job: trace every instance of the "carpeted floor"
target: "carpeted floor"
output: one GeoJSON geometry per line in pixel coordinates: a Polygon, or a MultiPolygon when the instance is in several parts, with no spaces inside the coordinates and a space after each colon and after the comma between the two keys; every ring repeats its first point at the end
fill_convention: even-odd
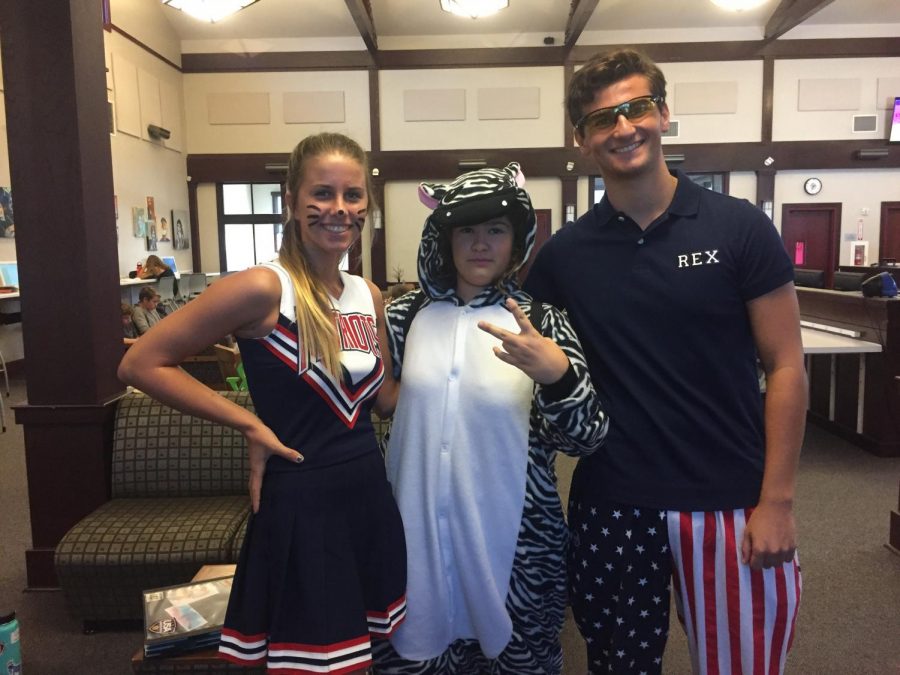
{"type": "MultiPolygon", "coordinates": [[[[897,507],[900,458],[876,458],[810,425],[802,457],[797,505],[804,592],[793,650],[788,662],[788,672],[810,675],[900,675],[900,557],[886,549],[890,509],[897,507]]],[[[26,675],[128,675],[131,656],[142,644],[139,631],[82,635],[80,624],[67,615],[59,592],[25,592],[24,551],[30,544],[23,435],[7,407],[7,431],[0,439],[0,613],[11,607],[19,614],[26,675]]],[[[565,675],[583,675],[586,671],[583,644],[570,618],[564,631],[565,675]]],[[[681,629],[674,623],[665,657],[664,673],[690,673],[690,663],[681,629]]],[[[565,497],[574,463],[566,457],[558,461],[561,494],[565,497]]],[[[24,383],[15,380],[8,403],[24,400],[24,383]]]]}

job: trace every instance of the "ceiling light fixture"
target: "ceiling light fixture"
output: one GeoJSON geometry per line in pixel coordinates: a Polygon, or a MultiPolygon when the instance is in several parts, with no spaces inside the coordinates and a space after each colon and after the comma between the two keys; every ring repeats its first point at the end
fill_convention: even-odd
{"type": "Polygon", "coordinates": [[[768,2],[768,0],[711,0],[713,4],[728,11],[740,12],[756,8],[768,2]]]}
{"type": "Polygon", "coordinates": [[[509,4],[509,0],[440,0],[440,5],[442,10],[463,17],[475,19],[488,16],[496,13],[502,9],[507,8],[509,4]]]}
{"type": "Polygon", "coordinates": [[[228,17],[242,9],[259,1],[257,0],[162,0],[163,4],[182,11],[191,16],[204,21],[214,23],[228,17]]]}

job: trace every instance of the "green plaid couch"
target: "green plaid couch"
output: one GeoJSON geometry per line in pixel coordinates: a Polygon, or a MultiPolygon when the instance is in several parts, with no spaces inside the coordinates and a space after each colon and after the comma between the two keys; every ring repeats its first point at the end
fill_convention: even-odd
{"type": "MultiPolygon", "coordinates": [[[[98,622],[134,620],[142,618],[141,590],[189,581],[204,564],[235,563],[243,540],[249,511],[247,450],[243,436],[229,428],[180,413],[140,393],[129,393],[119,403],[115,419],[111,477],[112,499],[76,524],[59,542],[55,556],[56,572],[70,611],[88,625],[98,622]]],[[[252,410],[252,403],[247,392],[221,392],[226,397],[252,410]]]]}

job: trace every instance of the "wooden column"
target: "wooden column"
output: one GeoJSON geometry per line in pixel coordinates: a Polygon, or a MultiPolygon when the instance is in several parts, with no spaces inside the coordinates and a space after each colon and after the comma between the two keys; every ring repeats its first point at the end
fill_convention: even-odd
{"type": "Polygon", "coordinates": [[[381,211],[380,228],[376,229],[374,219],[369,219],[373,228],[370,252],[371,258],[371,280],[382,289],[386,289],[388,285],[388,273],[386,267],[386,234],[388,219],[388,213],[385,207],[385,180],[375,178],[372,182],[375,202],[381,211]]]}
{"type": "Polygon", "coordinates": [[[16,212],[16,247],[19,266],[28,403],[16,408],[16,420],[24,426],[27,475],[33,546],[25,553],[29,587],[55,587],[54,547],[70,526],[108,499],[108,461],[113,404],[124,389],[115,372],[123,351],[119,313],[118,268],[100,0],[4,0],[0,5],[0,25],[11,180],[16,212]]]}

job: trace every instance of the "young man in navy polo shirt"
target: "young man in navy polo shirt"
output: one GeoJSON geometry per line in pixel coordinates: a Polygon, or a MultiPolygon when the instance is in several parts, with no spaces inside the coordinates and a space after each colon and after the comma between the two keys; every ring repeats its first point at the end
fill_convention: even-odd
{"type": "Polygon", "coordinates": [[[750,203],[708,191],[666,168],[660,138],[669,125],[664,76],[656,65],[640,53],[624,50],[594,57],[573,76],[565,101],[582,154],[595,160],[606,185],[606,196],[577,222],[557,233],[539,252],[524,288],[536,298],[566,310],[583,344],[595,385],[608,409],[611,422],[605,450],[580,461],[573,478],[569,515],[572,537],[569,558],[571,600],[577,623],[586,640],[590,673],[660,673],[669,623],[670,581],[674,583],[677,609],[688,637],[694,669],[698,673],[780,673],[792,638],[801,588],[793,507],[798,459],[804,431],[807,392],[792,264],[771,221],[750,203]],[[767,394],[763,403],[757,379],[757,356],[767,376],[767,394]]]}

